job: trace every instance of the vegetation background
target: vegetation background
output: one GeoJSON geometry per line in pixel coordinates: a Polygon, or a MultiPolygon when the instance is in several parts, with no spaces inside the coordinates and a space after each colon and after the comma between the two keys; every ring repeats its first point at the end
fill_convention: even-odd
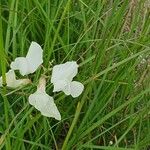
{"type": "MultiPolygon", "coordinates": [[[[0,107],[0,149],[13,150],[34,150],[38,149],[42,150],[59,149],[66,150],[79,149],[122,150],[150,150],[150,0],[1,0],[0,9],[1,7],[0,30],[0,50],[1,72],[5,77],[5,73],[10,69],[9,63],[18,56],[25,56],[31,41],[35,41],[39,43],[44,50],[44,65],[33,75],[29,75],[33,82],[32,84],[25,87],[13,90],[7,89],[5,87],[1,88],[0,107]],[[53,96],[50,78],[52,65],[63,63],[70,60],[76,60],[80,66],[77,78],[79,81],[85,84],[85,89],[82,95],[74,100],[71,96],[65,96],[64,93],[56,93],[54,97],[63,119],[59,122],[51,118],[47,118],[43,116],[28,103],[28,96],[35,91],[41,73],[47,74],[47,93],[53,96]]],[[[22,78],[19,73],[17,78],[22,78]]]]}

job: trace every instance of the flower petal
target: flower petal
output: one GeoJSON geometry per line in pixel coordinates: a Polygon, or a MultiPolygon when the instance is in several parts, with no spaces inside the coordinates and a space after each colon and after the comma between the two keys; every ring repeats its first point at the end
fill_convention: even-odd
{"type": "Polygon", "coordinates": [[[37,90],[33,95],[32,93],[29,97],[29,103],[35,107],[35,108],[41,112],[41,114],[47,117],[52,117],[58,120],[61,120],[61,116],[54,102],[54,99],[46,93],[45,89],[46,85],[46,80],[43,75],[39,80],[39,84],[38,85],[37,90]]]}
{"type": "Polygon", "coordinates": [[[71,82],[67,84],[68,85],[64,87],[62,91],[67,95],[70,95],[71,93],[71,82]]]}
{"type": "Polygon", "coordinates": [[[39,66],[43,63],[43,51],[41,47],[38,43],[34,42],[32,42],[29,48],[29,50],[27,54],[26,58],[28,61],[29,68],[29,72],[32,73],[36,71],[39,66]]]}
{"type": "Polygon", "coordinates": [[[71,94],[73,98],[74,96],[74,98],[79,96],[83,91],[84,89],[84,85],[81,83],[76,81],[72,81],[74,82],[71,82],[71,94]]]}
{"type": "Polygon", "coordinates": [[[58,80],[56,83],[55,81],[54,88],[53,92],[58,92],[63,90],[68,84],[69,83],[65,80],[58,80]]]}
{"type": "Polygon", "coordinates": [[[43,58],[42,60],[43,55],[43,51],[40,45],[35,42],[32,42],[29,48],[29,50],[26,57],[20,57],[16,58],[14,62],[12,62],[10,66],[11,66],[11,69],[15,70],[19,70],[21,75],[27,75],[36,71],[39,66],[43,63],[43,58]]]}
{"type": "Polygon", "coordinates": [[[69,62],[65,62],[67,63],[57,65],[53,67],[52,74],[51,82],[55,84],[57,81],[62,80],[67,80],[71,82],[74,76],[75,77],[77,74],[78,70],[78,66],[76,62],[75,61],[71,61],[69,62]]]}
{"type": "Polygon", "coordinates": [[[11,66],[10,64],[11,69],[15,70],[19,70],[21,75],[24,75],[22,76],[29,74],[28,62],[26,58],[24,57],[19,57],[15,59],[15,61],[11,63],[11,66]]]}
{"type": "MultiPolygon", "coordinates": [[[[16,76],[14,71],[13,70],[9,70],[6,74],[6,79],[7,87],[14,88],[16,88],[20,86],[25,85],[31,82],[29,79],[22,79],[16,80],[16,76]]],[[[2,77],[0,77],[0,86],[2,86],[2,77]]]]}
{"type": "Polygon", "coordinates": [[[56,106],[52,97],[45,93],[41,93],[38,91],[39,92],[35,92],[35,93],[30,95],[29,98],[29,103],[35,107],[35,108],[41,112],[41,114],[47,117],[52,117],[58,120],[61,120],[61,116],[56,106]]]}

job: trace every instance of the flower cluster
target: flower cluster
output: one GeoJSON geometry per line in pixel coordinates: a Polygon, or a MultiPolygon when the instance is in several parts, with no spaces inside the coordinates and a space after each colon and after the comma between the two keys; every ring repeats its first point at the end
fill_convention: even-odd
{"type": "MultiPolygon", "coordinates": [[[[30,46],[27,54],[26,57],[17,57],[10,65],[11,69],[6,73],[6,79],[7,87],[14,88],[31,83],[31,80],[27,78],[23,79],[16,79],[15,70],[18,70],[22,76],[24,76],[35,72],[43,62],[43,51],[41,47],[38,43],[34,42],[32,42],[30,46]]],[[[60,64],[53,67],[52,72],[51,82],[54,86],[53,92],[57,92],[62,91],[67,95],[71,95],[73,98],[77,97],[83,92],[84,88],[83,84],[77,81],[73,81],[73,78],[77,75],[78,71],[78,64],[74,61],[70,61],[63,64],[60,64]]],[[[42,113],[41,114],[47,117],[52,117],[58,120],[61,120],[61,116],[54,101],[53,97],[49,96],[46,92],[46,79],[42,75],[39,80],[39,83],[37,87],[37,91],[29,96],[29,103],[42,113]]],[[[2,86],[2,77],[0,77],[0,86],[2,86]]]]}

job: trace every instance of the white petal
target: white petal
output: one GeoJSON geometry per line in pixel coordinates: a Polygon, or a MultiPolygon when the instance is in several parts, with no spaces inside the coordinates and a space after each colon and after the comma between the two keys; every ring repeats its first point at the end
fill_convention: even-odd
{"type": "MultiPolygon", "coordinates": [[[[29,103],[37,109],[36,102],[36,93],[32,94],[29,96],[29,103]]],[[[37,94],[37,96],[38,96],[38,95],[37,94]]],[[[39,110],[39,109],[38,108],[38,110],[39,110]]]]}
{"type": "MultiPolygon", "coordinates": [[[[31,82],[30,81],[29,79],[22,79],[16,80],[16,76],[13,70],[9,70],[6,74],[6,79],[7,87],[14,88],[16,88],[20,86],[25,85],[31,82]]],[[[2,77],[0,77],[0,86],[2,86],[2,83],[1,85],[2,81],[2,77]]]]}
{"type": "Polygon", "coordinates": [[[53,92],[57,92],[62,91],[67,95],[70,95],[71,94],[70,83],[72,83],[66,80],[59,80],[58,82],[54,83],[54,88],[53,92]]]}
{"type": "Polygon", "coordinates": [[[73,81],[69,83],[68,82],[67,86],[65,86],[62,90],[66,95],[70,95],[75,98],[76,97],[77,97],[82,93],[84,89],[84,85],[82,83],[75,81],[73,81]]]}
{"type": "Polygon", "coordinates": [[[19,70],[21,75],[27,75],[36,71],[39,66],[43,63],[43,58],[42,60],[43,55],[43,51],[40,45],[35,42],[32,42],[29,48],[29,50],[26,57],[20,57],[16,58],[14,62],[12,62],[10,66],[11,66],[11,69],[15,70],[19,70]]]}
{"type": "Polygon", "coordinates": [[[66,62],[66,63],[54,66],[52,71],[52,75],[51,82],[54,83],[60,80],[66,80],[66,79],[71,82],[73,78],[74,77],[75,77],[78,71],[78,66],[76,62],[74,61],[69,61],[71,62],[66,62]]]}
{"type": "MultiPolygon", "coordinates": [[[[16,79],[16,78],[15,74],[13,70],[9,70],[6,74],[6,80],[7,86],[13,85],[12,84],[16,79]]],[[[2,86],[2,77],[0,77],[0,86],[2,86]]]]}
{"type": "Polygon", "coordinates": [[[13,70],[9,70],[6,74],[6,81],[10,81],[8,82],[16,80],[16,76],[14,71],[13,70]]]}
{"type": "Polygon", "coordinates": [[[43,63],[43,51],[41,47],[38,43],[34,42],[32,42],[29,48],[29,50],[26,57],[28,61],[29,65],[29,72],[32,73],[36,71],[39,66],[43,63]]]}
{"type": "Polygon", "coordinates": [[[61,117],[59,112],[56,106],[52,97],[45,93],[35,92],[35,93],[30,95],[29,98],[29,103],[35,107],[35,108],[41,112],[41,114],[47,117],[52,117],[58,120],[61,120],[61,117]]]}
{"type": "Polygon", "coordinates": [[[14,62],[12,62],[10,66],[11,68],[11,69],[15,70],[19,70],[21,75],[24,75],[22,76],[29,74],[29,67],[27,59],[24,57],[20,57],[16,58],[14,62]]]}
{"type": "Polygon", "coordinates": [[[71,94],[73,98],[74,96],[74,98],[79,96],[83,91],[84,89],[84,85],[81,83],[76,81],[72,81],[74,82],[71,82],[71,94]]]}
{"type": "Polygon", "coordinates": [[[48,100],[45,107],[42,108],[44,109],[40,112],[45,116],[50,117],[53,117],[58,120],[61,120],[61,116],[57,108],[55,103],[54,102],[53,98],[49,96],[49,102],[48,100]]]}
{"type": "Polygon", "coordinates": [[[47,117],[52,117],[58,120],[61,120],[61,116],[56,106],[52,97],[47,94],[44,90],[46,85],[46,81],[45,78],[41,77],[43,78],[40,78],[39,84],[36,92],[35,93],[30,95],[29,98],[29,103],[35,107],[35,108],[41,112],[41,114],[47,117]]]}
{"type": "Polygon", "coordinates": [[[53,92],[58,92],[63,90],[68,84],[69,83],[65,80],[58,80],[58,81],[54,83],[54,88],[53,92]]]}
{"type": "Polygon", "coordinates": [[[67,95],[70,95],[71,93],[71,83],[70,81],[67,85],[67,86],[64,87],[62,91],[67,95]]]}

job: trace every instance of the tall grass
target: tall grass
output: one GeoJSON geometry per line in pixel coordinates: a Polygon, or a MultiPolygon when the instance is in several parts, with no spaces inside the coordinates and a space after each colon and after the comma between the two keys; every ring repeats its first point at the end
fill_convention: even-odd
{"type": "MultiPolygon", "coordinates": [[[[149,0],[89,0],[41,0],[26,0],[22,1],[16,0],[10,0],[6,1],[2,0],[0,5],[1,9],[0,32],[0,51],[1,71],[4,85],[1,89],[0,106],[0,149],[25,150],[44,149],[56,149],[69,150],[76,149],[78,150],[82,149],[131,150],[146,150],[150,148],[150,65],[150,7],[149,0]],[[25,56],[31,41],[35,41],[39,43],[44,50],[44,61],[43,68],[38,70],[35,75],[29,75],[33,82],[32,84],[22,88],[13,90],[5,88],[5,74],[9,69],[9,63],[18,56],[25,56]],[[71,96],[65,96],[64,93],[52,93],[52,86],[50,82],[52,64],[59,64],[70,60],[75,60],[80,65],[77,79],[85,84],[85,89],[82,95],[74,100],[71,96]],[[62,116],[62,120],[59,122],[51,118],[47,118],[43,116],[28,103],[28,96],[35,91],[38,80],[42,72],[44,67],[47,71],[47,93],[53,96],[62,116]]],[[[18,73],[18,79],[22,77],[18,73]]]]}

